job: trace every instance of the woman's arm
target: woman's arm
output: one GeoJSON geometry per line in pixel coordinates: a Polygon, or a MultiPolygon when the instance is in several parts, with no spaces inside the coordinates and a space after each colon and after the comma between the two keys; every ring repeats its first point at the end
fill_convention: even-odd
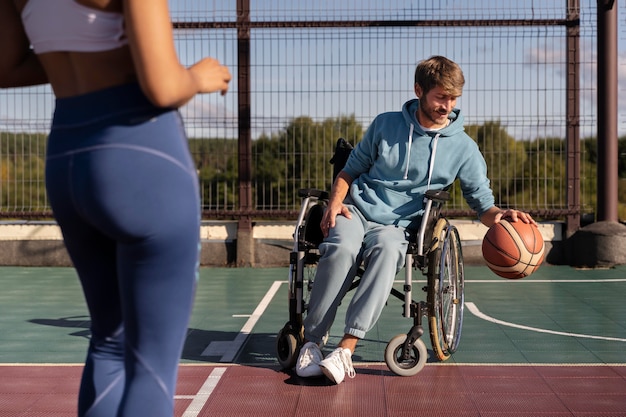
{"type": "Polygon", "coordinates": [[[173,30],[167,0],[125,0],[124,9],[128,39],[139,82],[145,94],[155,105],[165,107],[178,107],[186,103],[197,93],[208,93],[220,91],[224,95],[227,91],[231,75],[227,67],[220,64],[217,60],[210,58],[205,58],[187,68],[180,63],[175,48],[173,36],[173,30]]]}
{"type": "Polygon", "coordinates": [[[37,57],[31,48],[23,27],[19,14],[12,0],[0,0],[0,51],[0,88],[19,87],[46,84],[48,79],[37,57]]]}

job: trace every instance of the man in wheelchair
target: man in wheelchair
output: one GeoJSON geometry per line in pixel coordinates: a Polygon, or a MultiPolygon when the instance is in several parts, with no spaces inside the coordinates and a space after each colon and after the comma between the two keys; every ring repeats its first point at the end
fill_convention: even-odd
{"type": "Polygon", "coordinates": [[[465,82],[462,71],[456,63],[442,56],[434,56],[419,63],[416,68],[414,90],[417,97],[405,103],[401,111],[384,113],[377,116],[350,155],[343,169],[335,179],[321,224],[324,241],[319,245],[320,257],[304,323],[304,343],[296,363],[296,374],[302,377],[326,375],[333,383],[340,384],[347,373],[350,378],[356,376],[351,359],[358,342],[376,323],[388,298],[396,275],[404,265],[410,235],[418,226],[425,190],[446,188],[458,178],[465,199],[484,225],[490,226],[505,217],[515,221],[535,223],[529,214],[515,210],[503,210],[496,207],[486,170],[486,163],[476,143],[464,131],[462,114],[455,106],[465,82]],[[347,309],[344,334],[336,349],[324,359],[320,347],[335,318],[338,306],[350,287],[361,264],[365,267],[361,280],[347,309]]]}

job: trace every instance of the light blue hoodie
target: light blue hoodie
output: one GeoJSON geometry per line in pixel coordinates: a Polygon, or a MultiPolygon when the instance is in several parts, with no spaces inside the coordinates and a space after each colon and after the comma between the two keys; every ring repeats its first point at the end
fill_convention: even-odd
{"type": "Polygon", "coordinates": [[[353,179],[347,200],[355,205],[368,220],[383,224],[394,224],[407,228],[423,211],[423,195],[427,189],[444,189],[459,178],[463,195],[471,208],[480,216],[495,203],[487,174],[486,163],[476,143],[464,132],[462,115],[459,109],[454,109],[449,116],[450,124],[440,131],[424,132],[415,118],[420,100],[414,99],[404,104],[401,112],[390,112],[381,114],[375,118],[362,139],[353,150],[343,170],[353,179]]]}

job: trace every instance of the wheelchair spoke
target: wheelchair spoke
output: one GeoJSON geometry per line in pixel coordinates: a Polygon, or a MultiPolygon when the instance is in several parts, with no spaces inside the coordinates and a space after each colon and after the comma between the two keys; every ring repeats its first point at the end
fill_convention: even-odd
{"type": "Polygon", "coordinates": [[[429,301],[432,307],[429,319],[431,339],[436,356],[441,360],[447,359],[457,348],[460,336],[463,312],[463,268],[460,242],[457,230],[446,222],[440,229],[436,229],[436,235],[441,237],[441,245],[437,247],[437,252],[430,257],[429,261],[437,263],[438,268],[432,270],[431,278],[434,284],[429,286],[429,301]]]}

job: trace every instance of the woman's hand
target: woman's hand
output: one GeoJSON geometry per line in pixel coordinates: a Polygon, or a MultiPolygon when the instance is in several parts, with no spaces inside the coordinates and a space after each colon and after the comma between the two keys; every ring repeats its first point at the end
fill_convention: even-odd
{"type": "Polygon", "coordinates": [[[213,58],[204,58],[190,67],[189,69],[193,75],[199,88],[199,93],[211,93],[219,91],[223,96],[227,93],[232,76],[228,68],[220,63],[219,61],[213,58]]]}

